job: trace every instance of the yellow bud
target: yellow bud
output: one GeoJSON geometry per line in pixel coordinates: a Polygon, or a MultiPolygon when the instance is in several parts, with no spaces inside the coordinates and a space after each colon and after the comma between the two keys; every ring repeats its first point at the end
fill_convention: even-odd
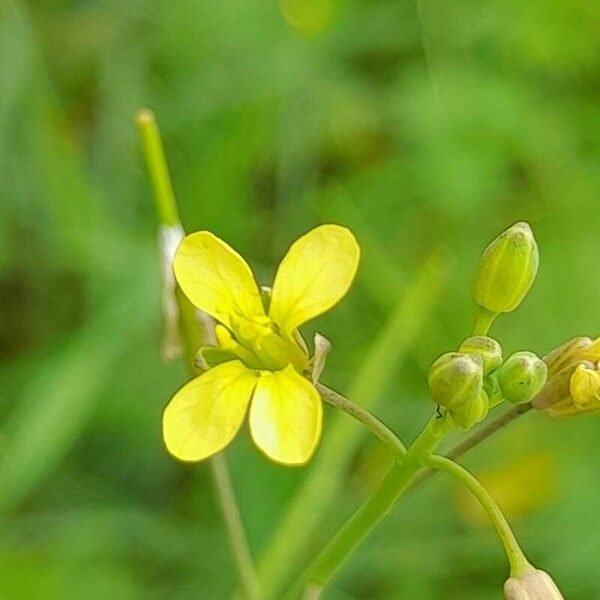
{"type": "Polygon", "coordinates": [[[600,337],[593,340],[587,337],[579,337],[573,339],[550,352],[544,359],[548,367],[548,381],[542,390],[532,401],[533,407],[545,411],[551,418],[561,418],[585,414],[592,414],[600,412],[600,374],[599,370],[600,360],[600,337]]]}
{"type": "Polygon", "coordinates": [[[532,285],[538,270],[539,258],[537,245],[530,227],[526,222],[518,222],[500,235],[488,245],[483,254],[476,280],[474,290],[476,302],[481,307],[492,313],[501,313],[513,311],[522,301],[532,285]]]}
{"type": "Polygon", "coordinates": [[[550,576],[545,572],[538,569],[534,569],[518,577],[511,577],[505,582],[504,589],[505,600],[564,600],[563,596],[550,576]]]}
{"type": "Polygon", "coordinates": [[[597,365],[590,368],[587,364],[582,364],[577,367],[570,380],[570,390],[573,403],[580,411],[585,412],[600,411],[600,372],[597,365]]]}
{"type": "Polygon", "coordinates": [[[465,353],[477,356],[481,359],[483,368],[484,375],[487,375],[499,367],[502,363],[502,349],[499,343],[491,337],[481,335],[467,338],[460,346],[459,351],[465,353]]]}

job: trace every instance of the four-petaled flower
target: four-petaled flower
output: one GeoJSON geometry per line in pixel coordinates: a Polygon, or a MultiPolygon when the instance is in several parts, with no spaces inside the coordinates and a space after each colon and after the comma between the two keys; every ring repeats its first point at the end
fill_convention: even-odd
{"type": "Polygon", "coordinates": [[[293,244],[279,266],[269,299],[262,296],[251,270],[242,257],[223,241],[206,231],[190,234],[181,242],[174,260],[174,272],[181,289],[194,305],[218,321],[215,329],[220,363],[186,384],[173,397],[163,414],[163,434],[168,451],[182,461],[199,461],[221,450],[232,440],[241,426],[249,406],[249,428],[255,444],[272,460],[286,465],[302,465],[310,459],[319,441],[322,421],[322,404],[317,390],[307,377],[310,373],[308,352],[296,328],[331,308],[346,294],[356,273],[360,251],[351,231],[337,225],[323,225],[312,230],[293,244]]]}

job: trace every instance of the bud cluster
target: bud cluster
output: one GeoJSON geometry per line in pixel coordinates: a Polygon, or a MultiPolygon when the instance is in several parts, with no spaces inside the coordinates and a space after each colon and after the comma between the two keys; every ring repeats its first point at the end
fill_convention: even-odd
{"type": "Polygon", "coordinates": [[[533,405],[537,408],[543,410],[550,416],[554,418],[561,418],[583,414],[589,414],[600,413],[600,338],[593,340],[588,337],[577,337],[562,345],[551,352],[544,358],[549,374],[547,383],[542,390],[533,400],[533,405]]]}
{"type": "Polygon", "coordinates": [[[502,399],[515,404],[528,402],[538,394],[546,382],[547,370],[546,364],[532,352],[518,352],[503,361],[501,344],[485,334],[498,314],[512,311],[522,302],[532,285],[538,270],[539,258],[538,248],[530,226],[520,221],[502,233],[488,245],[482,256],[475,282],[474,291],[475,299],[480,308],[480,317],[475,330],[478,335],[466,339],[456,352],[447,353],[436,360],[429,371],[428,382],[434,400],[443,412],[448,413],[459,427],[466,429],[485,418],[492,403],[502,399]]]}
{"type": "Polygon", "coordinates": [[[532,352],[517,352],[503,362],[501,345],[493,338],[486,336],[474,336],[466,339],[459,348],[458,352],[449,352],[438,358],[431,367],[428,376],[428,382],[433,399],[443,411],[447,412],[459,427],[467,429],[485,418],[490,406],[490,400],[502,398],[514,404],[528,402],[538,394],[545,384],[547,371],[546,364],[532,352]]]}

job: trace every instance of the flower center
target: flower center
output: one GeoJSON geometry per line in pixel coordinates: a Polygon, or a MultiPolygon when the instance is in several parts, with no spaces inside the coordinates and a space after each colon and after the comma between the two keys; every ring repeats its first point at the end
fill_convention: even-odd
{"type": "Polygon", "coordinates": [[[306,355],[296,341],[282,334],[276,323],[266,316],[257,316],[252,318],[238,318],[233,324],[233,332],[238,342],[258,358],[258,364],[249,366],[253,368],[261,368],[269,370],[278,370],[284,368],[291,363],[295,369],[300,372],[307,368],[308,360],[306,355]]]}

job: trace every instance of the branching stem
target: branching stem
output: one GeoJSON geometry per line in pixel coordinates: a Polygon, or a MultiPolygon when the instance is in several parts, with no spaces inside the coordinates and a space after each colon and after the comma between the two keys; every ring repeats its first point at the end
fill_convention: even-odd
{"type": "Polygon", "coordinates": [[[416,474],[423,466],[424,462],[437,446],[450,426],[447,419],[433,417],[429,423],[407,451],[403,463],[392,467],[372,496],[361,506],[322,550],[290,589],[286,597],[295,600],[303,595],[306,589],[318,589],[324,587],[342,564],[366,536],[389,511],[406,490],[416,474]]]}
{"type": "Polygon", "coordinates": [[[427,461],[429,467],[446,472],[462,483],[480,503],[492,522],[502,543],[510,565],[510,574],[514,577],[518,577],[533,569],[520,547],[503,513],[489,493],[476,477],[463,467],[454,461],[442,456],[430,456],[427,461]]]}

